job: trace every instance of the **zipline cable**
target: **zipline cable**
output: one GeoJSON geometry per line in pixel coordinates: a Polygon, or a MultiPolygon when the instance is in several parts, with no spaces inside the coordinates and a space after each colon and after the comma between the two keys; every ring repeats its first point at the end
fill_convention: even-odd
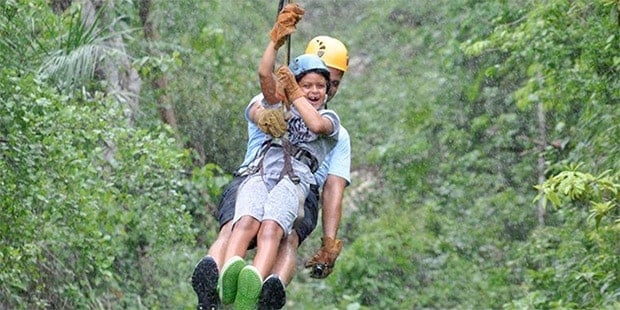
{"type": "MultiPolygon", "coordinates": [[[[285,65],[289,65],[290,60],[291,48],[291,35],[287,35],[287,42],[286,40],[287,51],[285,59],[285,65]]],[[[288,4],[292,2],[289,0],[279,0],[279,2],[276,17],[276,21],[279,14],[283,8],[285,3],[288,4]]]]}

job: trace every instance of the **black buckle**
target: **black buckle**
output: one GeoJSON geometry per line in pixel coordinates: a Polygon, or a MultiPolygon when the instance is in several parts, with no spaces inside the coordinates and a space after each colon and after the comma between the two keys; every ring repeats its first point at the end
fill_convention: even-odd
{"type": "Polygon", "coordinates": [[[294,183],[293,184],[297,185],[301,182],[300,178],[296,175],[291,175],[293,176],[289,176],[290,180],[294,183]]]}
{"type": "Polygon", "coordinates": [[[295,158],[305,164],[309,167],[312,173],[316,172],[317,168],[318,170],[318,165],[317,161],[313,155],[309,152],[303,149],[299,149],[296,153],[294,157],[295,158]]]}

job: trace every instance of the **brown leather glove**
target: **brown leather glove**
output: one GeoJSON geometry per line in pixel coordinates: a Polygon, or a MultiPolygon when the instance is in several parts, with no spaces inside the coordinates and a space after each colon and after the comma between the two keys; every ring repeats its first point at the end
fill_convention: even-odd
{"type": "Polygon", "coordinates": [[[287,65],[282,65],[276,72],[276,76],[279,86],[276,88],[283,89],[285,93],[286,101],[290,104],[295,100],[299,98],[304,96],[304,95],[295,78],[287,65]]]}
{"type": "Polygon", "coordinates": [[[288,100],[286,94],[286,92],[283,86],[278,79],[277,81],[276,79],[276,92],[275,94],[277,98],[281,101],[286,110],[290,110],[290,106],[291,104],[288,100]]]}
{"type": "Polygon", "coordinates": [[[270,33],[270,38],[275,44],[276,49],[278,49],[284,44],[286,40],[286,36],[296,31],[296,25],[301,19],[305,12],[303,8],[297,4],[292,3],[286,5],[280,12],[274,25],[270,33]]]}
{"type": "Polygon", "coordinates": [[[327,277],[332,272],[335,265],[336,260],[341,251],[343,245],[342,240],[329,238],[330,237],[323,237],[322,240],[322,246],[317,252],[305,265],[306,268],[312,268],[311,273],[311,277],[316,278],[322,279],[327,277]]]}
{"type": "Polygon", "coordinates": [[[280,138],[286,133],[287,129],[287,124],[285,114],[283,110],[279,108],[275,109],[265,109],[261,111],[259,117],[257,125],[260,130],[276,138],[280,138]]]}

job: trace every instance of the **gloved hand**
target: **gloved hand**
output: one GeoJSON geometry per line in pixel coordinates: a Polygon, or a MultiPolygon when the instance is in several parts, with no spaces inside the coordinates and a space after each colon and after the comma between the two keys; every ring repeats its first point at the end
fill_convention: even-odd
{"type": "Polygon", "coordinates": [[[295,100],[299,98],[304,96],[304,95],[295,78],[290,70],[288,66],[282,65],[276,72],[276,76],[278,84],[277,91],[281,91],[284,90],[285,94],[278,94],[278,96],[284,96],[289,104],[295,100]]]}
{"type": "Polygon", "coordinates": [[[280,138],[286,133],[287,129],[287,124],[285,114],[281,107],[276,109],[265,109],[260,112],[258,121],[257,125],[260,130],[276,138],[280,138]]]}
{"type": "Polygon", "coordinates": [[[303,8],[297,4],[293,3],[286,5],[280,12],[274,25],[270,33],[270,38],[275,44],[276,49],[279,49],[285,42],[286,36],[296,31],[296,25],[301,19],[305,12],[303,8]]]}
{"type": "Polygon", "coordinates": [[[312,268],[310,276],[314,278],[322,279],[327,277],[332,272],[335,265],[335,262],[341,250],[343,245],[342,240],[329,238],[330,237],[323,237],[322,240],[322,246],[317,252],[305,265],[306,268],[312,268]]]}

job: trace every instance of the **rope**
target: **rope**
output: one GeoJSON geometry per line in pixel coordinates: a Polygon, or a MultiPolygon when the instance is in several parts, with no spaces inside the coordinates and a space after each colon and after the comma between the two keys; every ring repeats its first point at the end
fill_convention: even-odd
{"type": "MultiPolygon", "coordinates": [[[[285,59],[285,63],[287,66],[290,62],[291,48],[291,35],[288,35],[287,38],[286,47],[287,45],[287,51],[285,59]]],[[[283,8],[285,3],[287,4],[291,3],[291,0],[279,0],[279,2],[276,17],[276,21],[279,14],[283,8]]]]}
{"type": "MultiPolygon", "coordinates": [[[[282,137],[282,146],[283,150],[284,162],[283,168],[280,175],[280,179],[285,178],[283,177],[288,176],[295,184],[299,184],[299,177],[295,175],[292,166],[292,155],[294,147],[286,137],[282,137]]],[[[285,57],[285,64],[289,65],[290,61],[291,49],[291,35],[288,34],[286,44],[287,51],[285,57]]],[[[282,10],[286,1],[286,5],[287,4],[291,3],[291,0],[279,0],[278,8],[276,16],[276,21],[279,14],[282,10]]],[[[282,106],[282,113],[286,113],[284,105],[282,106]]]]}
{"type": "MultiPolygon", "coordinates": [[[[285,59],[285,64],[288,65],[289,65],[290,61],[291,49],[291,36],[293,35],[288,35],[286,44],[287,48],[287,51],[285,59]]],[[[291,3],[291,1],[289,0],[285,0],[288,2],[286,3],[291,3]]]]}

